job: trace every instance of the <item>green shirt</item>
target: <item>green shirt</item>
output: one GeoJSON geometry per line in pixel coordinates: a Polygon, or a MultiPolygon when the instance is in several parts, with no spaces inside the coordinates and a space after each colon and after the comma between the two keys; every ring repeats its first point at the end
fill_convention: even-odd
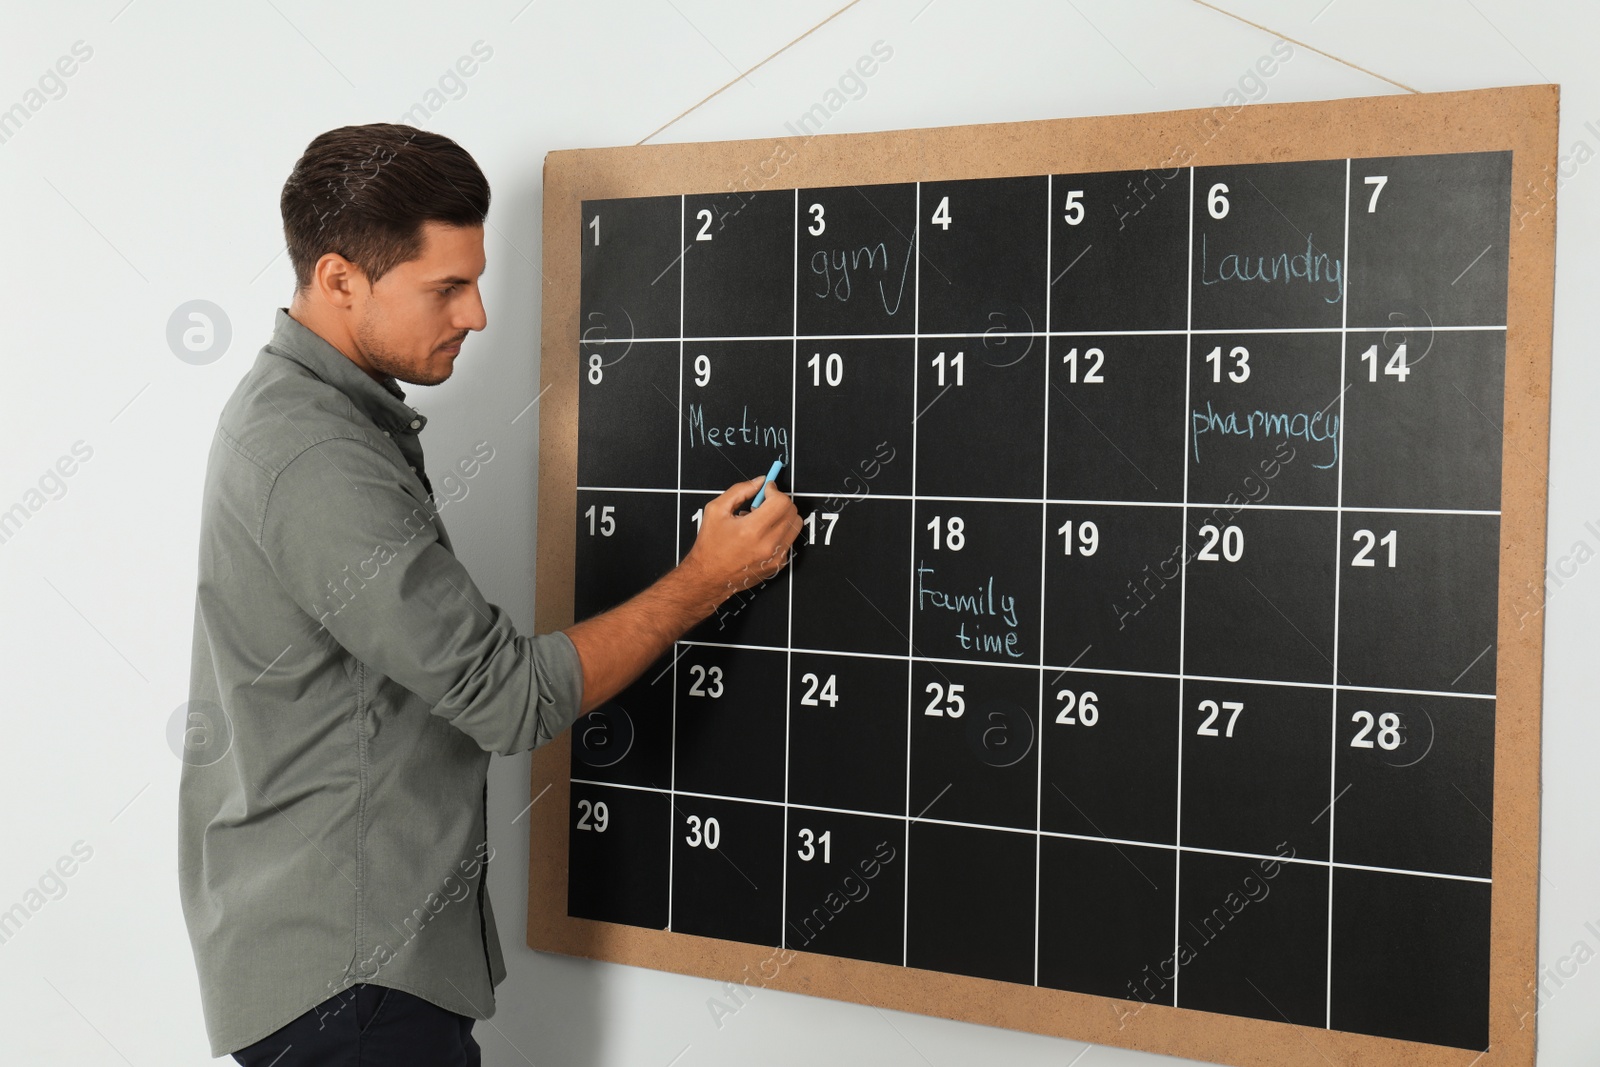
{"type": "MultiPolygon", "coordinates": [[[[490,752],[523,752],[551,740],[577,718],[583,681],[577,652],[565,634],[521,636],[504,610],[486,600],[453,553],[427,478],[418,433],[426,423],[391,377],[377,381],[280,307],[272,336],[223,408],[211,446],[202,500],[188,722],[179,795],[180,891],[198,973],[211,1052],[218,1057],[257,1041],[327,998],[360,981],[402,989],[466,1017],[488,1018],[505,968],[483,875],[487,863],[486,780],[490,752]]],[[[470,477],[475,460],[457,465],[470,477]]]]}

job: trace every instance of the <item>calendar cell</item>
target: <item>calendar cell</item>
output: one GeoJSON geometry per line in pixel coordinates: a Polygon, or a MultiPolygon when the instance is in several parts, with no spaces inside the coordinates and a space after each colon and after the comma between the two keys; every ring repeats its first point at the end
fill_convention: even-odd
{"type": "Polygon", "coordinates": [[[1188,510],[1184,665],[1186,673],[1236,678],[1318,682],[1332,679],[1336,515],[1330,512],[1219,508],[1188,510]]]}
{"type": "Polygon", "coordinates": [[[720,647],[688,646],[681,648],[676,667],[677,698],[675,736],[676,769],[675,788],[680,791],[782,802],[785,743],[785,657],[783,653],[757,653],[720,647]]]}
{"type": "Polygon", "coordinates": [[[580,239],[580,337],[586,341],[624,342],[649,338],[679,337],[682,206],[678,196],[585,200],[582,210],[583,228],[580,239]]]}
{"type": "Polygon", "coordinates": [[[1340,352],[1337,334],[1264,334],[1197,335],[1193,340],[1187,449],[1189,502],[1231,506],[1242,504],[1334,506],[1339,502],[1340,418],[1340,352]]]}
{"type": "Polygon", "coordinates": [[[581,379],[579,401],[578,484],[583,486],[676,489],[679,343],[625,343],[580,345],[581,379]]]}
{"type": "MultiPolygon", "coordinates": [[[[790,587],[795,572],[786,565],[776,576],[756,581],[745,588],[732,590],[711,615],[692,628],[686,636],[687,640],[731,644],[784,647],[788,626],[790,587]]],[[[708,494],[685,494],[680,497],[680,558],[689,552],[697,535],[704,508],[714,497],[708,494]]]]}
{"type": "Polygon", "coordinates": [[[1390,330],[1348,334],[1344,412],[1343,506],[1350,507],[1498,510],[1501,496],[1504,371],[1504,334],[1498,331],[1452,332],[1398,325],[1390,330]]]}
{"type": "Polygon", "coordinates": [[[669,840],[665,833],[671,824],[669,795],[660,792],[573,783],[570,793],[568,882],[569,912],[574,916],[655,929],[665,928],[668,921],[667,881],[669,840]]]}
{"type": "Polygon", "coordinates": [[[925,334],[976,334],[989,337],[997,347],[1007,334],[1025,334],[1045,331],[1047,215],[1047,180],[1041,177],[922,182],[919,239],[921,257],[918,296],[918,332],[925,334]]]}
{"type": "Polygon", "coordinates": [[[1055,176],[1052,181],[1050,294],[1052,331],[1119,330],[1182,330],[1186,327],[1188,274],[1184,256],[1173,251],[1187,243],[1190,176],[1187,168],[1160,169],[1055,176]],[[1127,299],[1130,292],[1140,293],[1139,300],[1127,299]]]}
{"type": "Polygon", "coordinates": [[[1328,872],[1326,866],[1282,861],[1271,858],[1252,859],[1187,852],[1180,856],[1177,1007],[1321,1027],[1326,1019],[1328,872]]]}
{"type": "Polygon", "coordinates": [[[907,660],[852,656],[805,655],[796,653],[790,663],[788,794],[790,803],[898,815],[905,813],[909,665],[907,660]]]}
{"type": "Polygon", "coordinates": [[[1048,439],[1049,497],[1081,500],[1120,500],[1181,503],[1183,499],[1187,412],[1185,408],[1185,339],[1181,336],[1125,336],[1052,337],[1050,344],[1048,439]]]}
{"type": "Polygon", "coordinates": [[[1493,779],[1494,701],[1343,690],[1338,694],[1334,860],[1356,865],[1487,878],[1491,875],[1493,779]]]}
{"type": "Polygon", "coordinates": [[[1281,844],[1288,844],[1300,858],[1328,860],[1330,753],[1331,696],[1325,689],[1196,681],[1184,686],[1182,774],[1182,845],[1261,855],[1277,855],[1281,844]]]}
{"type": "Polygon", "coordinates": [[[797,246],[797,324],[801,336],[831,336],[873,334],[912,334],[916,327],[916,185],[915,184],[800,189],[797,246]]]}
{"type": "Polygon", "coordinates": [[[776,458],[789,463],[792,419],[791,396],[793,354],[791,341],[695,342],[684,346],[683,373],[683,417],[678,421],[682,436],[679,456],[681,487],[719,493],[734,483],[764,474],[776,458]]]}
{"type": "Polygon", "coordinates": [[[1331,1022],[1334,1028],[1481,1051],[1489,1046],[1490,884],[1480,881],[1465,881],[1335,868],[1333,882],[1331,1022]]]}
{"type": "Polygon", "coordinates": [[[572,777],[661,789],[671,787],[672,735],[673,658],[670,652],[651,664],[638,679],[612,699],[580,717],[572,726],[572,777]]]}
{"type": "Polygon", "coordinates": [[[999,432],[1005,427],[1021,423],[1036,426],[1042,418],[1044,403],[1045,339],[996,335],[924,339],[918,343],[917,398],[914,491],[921,496],[1009,497],[1039,498],[1042,485],[1042,452],[1036,439],[999,432]]]}
{"type": "Polygon", "coordinates": [[[1175,679],[1045,671],[1043,730],[1041,740],[1040,827],[1047,831],[1131,841],[1177,844],[1177,766],[1179,746],[1179,682],[1175,679]]]}
{"type": "Polygon", "coordinates": [[[789,813],[789,845],[786,858],[788,888],[784,943],[789,948],[898,965],[904,960],[905,822],[900,819],[874,818],[791,806],[789,813]]]}
{"type": "Polygon", "coordinates": [[[585,619],[636,595],[673,566],[672,545],[660,535],[672,520],[676,507],[675,494],[619,491],[579,491],[577,506],[578,529],[576,540],[577,573],[574,608],[575,619],[585,619]]]}
{"type": "Polygon", "coordinates": [[[1336,328],[1342,324],[1346,277],[1344,240],[1346,164],[1341,160],[1195,168],[1192,204],[1192,329],[1336,328]]]}
{"type": "Polygon", "coordinates": [[[794,589],[791,634],[793,647],[901,655],[907,653],[910,637],[910,597],[911,502],[862,496],[839,498],[797,497],[796,503],[804,519],[791,566],[794,589]]]}
{"type": "Polygon", "coordinates": [[[783,938],[784,806],[680,796],[675,799],[672,864],[671,926],[675,931],[775,947],[783,938]]]}
{"type": "Polygon", "coordinates": [[[1032,829],[1036,819],[1038,671],[914,661],[912,668],[909,816],[934,819],[1032,829]]]}
{"type": "Polygon", "coordinates": [[[914,398],[913,365],[916,344],[909,340],[824,339],[799,343],[795,384],[795,460],[792,472],[794,491],[843,498],[872,494],[909,494],[912,482],[914,398]]]}
{"type": "Polygon", "coordinates": [[[919,656],[1038,664],[1040,572],[1039,537],[1042,505],[969,501],[919,501],[915,507],[916,558],[912,593],[913,617],[912,644],[919,656]]]}
{"type": "Polygon", "coordinates": [[[1353,685],[1491,694],[1496,692],[1497,585],[1500,533],[1497,515],[1412,514],[1348,511],[1344,512],[1339,614],[1340,637],[1339,666],[1341,681],[1353,685]]]}
{"type": "Polygon", "coordinates": [[[1095,995],[1169,1005],[1173,1004],[1174,949],[1171,925],[1176,891],[1176,850],[1046,836],[1040,841],[1038,981],[1040,985],[1095,995]]]}
{"type": "Polygon", "coordinates": [[[1052,504],[1047,509],[1045,553],[1046,603],[1044,642],[1046,664],[1104,669],[1176,673],[1179,667],[1183,554],[1183,511],[1177,507],[1052,504]]]}
{"type": "Polygon", "coordinates": [[[907,905],[906,966],[1032,984],[1035,925],[1035,836],[1030,833],[1008,833],[911,821],[906,869],[910,882],[907,905]]]}
{"type": "Polygon", "coordinates": [[[682,257],[684,337],[792,337],[796,302],[795,266],[788,255],[773,255],[773,249],[793,249],[796,199],[793,190],[733,191],[684,197],[684,231],[682,257]]]}
{"type": "Polygon", "coordinates": [[[1509,261],[1507,240],[1511,213],[1511,152],[1480,153],[1357,159],[1350,162],[1350,326],[1390,328],[1394,312],[1414,309],[1437,326],[1504,326],[1509,261]]]}

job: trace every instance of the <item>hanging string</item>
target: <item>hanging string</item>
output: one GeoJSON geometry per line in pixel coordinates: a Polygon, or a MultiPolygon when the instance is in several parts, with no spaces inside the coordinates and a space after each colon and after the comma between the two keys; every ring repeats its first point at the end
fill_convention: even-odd
{"type": "Polygon", "coordinates": [[[1300,47],[1304,48],[1358,71],[1412,93],[1421,92],[1416,89],[1299,40],[1290,37],[1263,25],[1244,18],[1204,0],[1193,0],[1193,2],[1300,47]]]}
{"type": "MultiPolygon", "coordinates": [[[[642,145],[699,108],[848,10],[862,1],[852,0],[835,12],[683,111],[635,143],[642,145]]],[[[1417,89],[1302,41],[1291,37],[1203,0],[1193,0],[1194,3],[1358,71],[1411,93],[1421,93],[1417,89]]]]}
{"type": "Polygon", "coordinates": [[[638,141],[635,145],[641,145],[711,100],[753,72],[816,31],[861,1],[852,0],[843,7],[775,51],[747,70],[737,76],[638,141]]]}

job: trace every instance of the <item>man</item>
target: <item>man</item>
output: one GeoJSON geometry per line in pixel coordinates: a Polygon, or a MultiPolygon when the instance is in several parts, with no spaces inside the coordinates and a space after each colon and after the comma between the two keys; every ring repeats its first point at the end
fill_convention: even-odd
{"type": "Polygon", "coordinates": [[[336,128],[312,140],[283,187],[280,207],[297,289],[267,343],[222,410],[210,451],[202,507],[190,701],[191,736],[180,784],[180,889],[199,976],[211,1051],[247,1065],[477,1065],[473,1020],[490,1017],[505,969],[485,882],[488,753],[516,754],[550,741],[583,713],[609,700],[726,598],[779,572],[801,526],[792,501],[770,486],[761,508],[742,513],[763,479],[735,484],[706,508],[697,540],[681,564],[631,600],[558,633],[526,637],[480,592],[450,548],[417,436],[427,420],[407,405],[397,381],[428,386],[448,379],[468,334],[487,325],[478,285],[490,188],[472,158],[450,139],[397,124],[336,128]]]}

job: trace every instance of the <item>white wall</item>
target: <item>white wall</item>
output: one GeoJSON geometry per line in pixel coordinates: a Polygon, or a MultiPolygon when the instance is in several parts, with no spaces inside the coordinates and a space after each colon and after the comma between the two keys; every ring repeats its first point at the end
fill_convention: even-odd
{"type": "MultiPolygon", "coordinates": [[[[495,188],[485,285],[490,327],[469,340],[452,381],[410,396],[432,418],[426,448],[435,465],[491,439],[498,454],[452,511],[452,536],[480,584],[525,626],[531,624],[537,411],[510,421],[537,394],[541,162],[549,149],[632,143],[830,13],[844,0],[759,5],[728,0],[495,0],[471,4],[100,1],[6,7],[0,18],[0,110],[18,101],[79,40],[93,53],[0,149],[0,351],[0,511],[19,501],[78,440],[93,453],[0,549],[0,660],[6,685],[0,755],[0,910],[20,901],[78,841],[93,854],[0,950],[0,1059],[7,1063],[182,1065],[208,1061],[196,981],[177,894],[174,826],[179,763],[167,741],[168,719],[186,697],[199,493],[214,418],[290,296],[276,197],[293,160],[316,132],[348,123],[399,119],[479,39],[494,54],[427,123],[473,151],[495,188]],[[180,362],[165,340],[169,315],[193,298],[216,302],[232,325],[231,346],[207,366],[180,362]]],[[[1187,0],[866,0],[661,135],[660,141],[778,136],[880,38],[895,54],[826,128],[838,132],[1215,106],[1274,38],[1187,0]]],[[[713,982],[530,953],[523,945],[527,777],[527,756],[497,760],[491,776],[492,878],[511,972],[494,1019],[475,1028],[489,1065],[978,1064],[1154,1067],[1162,1058],[764,990],[719,1030],[706,1009],[713,982]]],[[[1593,59],[1600,15],[1552,0],[1223,0],[1233,11],[1426,91],[1561,82],[1563,150],[1600,149],[1600,68],[1593,59]]],[[[1594,633],[1600,567],[1581,567],[1548,601],[1540,965],[1552,970],[1540,1016],[1542,1066],[1588,1063],[1600,1040],[1600,968],[1569,960],[1578,941],[1599,950],[1600,816],[1593,783],[1600,742],[1594,633]]],[[[1550,562],[1600,540],[1584,523],[1600,519],[1596,424],[1584,412],[1600,386],[1592,341],[1600,327],[1600,167],[1570,167],[1561,187],[1549,525],[1550,562]]],[[[1267,85],[1267,101],[1309,100],[1399,91],[1342,65],[1300,49],[1267,85]]]]}

